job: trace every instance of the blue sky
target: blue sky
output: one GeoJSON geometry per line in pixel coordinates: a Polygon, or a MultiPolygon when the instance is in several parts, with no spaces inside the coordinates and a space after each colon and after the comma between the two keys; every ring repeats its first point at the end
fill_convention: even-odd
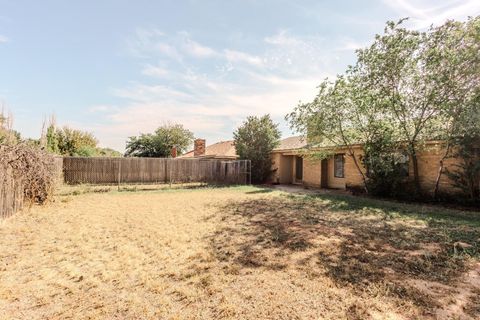
{"type": "Polygon", "coordinates": [[[321,80],[343,72],[355,59],[354,50],[368,44],[376,33],[381,33],[387,20],[411,17],[410,26],[417,29],[439,24],[450,18],[464,20],[469,16],[480,14],[480,0],[425,1],[404,0],[394,1],[292,1],[274,0],[212,1],[206,0],[174,1],[116,0],[50,1],[0,0],[0,103],[14,115],[14,127],[26,137],[39,137],[43,119],[55,113],[58,125],[67,125],[92,132],[100,139],[100,144],[123,151],[127,137],[142,132],[150,132],[160,125],[170,122],[179,122],[210,143],[231,138],[233,131],[247,115],[271,114],[280,124],[284,138],[292,134],[283,118],[298,102],[312,99],[321,80]]]}

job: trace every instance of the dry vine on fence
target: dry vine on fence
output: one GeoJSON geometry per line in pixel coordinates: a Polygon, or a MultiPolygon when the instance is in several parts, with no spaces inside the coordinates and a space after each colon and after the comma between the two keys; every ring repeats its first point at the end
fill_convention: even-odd
{"type": "Polygon", "coordinates": [[[19,182],[22,186],[24,193],[25,200],[31,203],[43,203],[49,199],[52,195],[55,181],[57,175],[55,166],[54,157],[37,148],[23,144],[15,145],[0,145],[0,183],[4,183],[9,179],[14,179],[19,182]]]}

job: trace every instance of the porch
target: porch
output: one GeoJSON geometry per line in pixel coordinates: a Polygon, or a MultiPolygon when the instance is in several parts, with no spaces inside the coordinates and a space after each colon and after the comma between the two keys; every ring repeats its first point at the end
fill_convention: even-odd
{"type": "Polygon", "coordinates": [[[336,154],[321,160],[307,158],[301,155],[294,153],[277,153],[273,155],[273,167],[274,171],[272,177],[273,184],[288,185],[300,185],[308,187],[327,189],[346,189],[345,174],[345,158],[344,154],[336,154]]]}

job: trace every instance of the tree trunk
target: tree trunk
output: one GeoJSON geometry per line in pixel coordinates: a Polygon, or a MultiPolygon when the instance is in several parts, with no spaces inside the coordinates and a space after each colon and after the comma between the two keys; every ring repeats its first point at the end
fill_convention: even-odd
{"type": "Polygon", "coordinates": [[[439,162],[439,167],[436,179],[434,191],[434,199],[436,199],[438,198],[439,186],[441,176],[443,172],[444,164],[443,157],[439,162]]]}
{"type": "Polygon", "coordinates": [[[355,156],[355,154],[349,147],[349,151],[350,155],[353,159],[355,165],[358,171],[362,177],[365,192],[368,194],[369,192],[367,185],[366,179],[365,175],[361,169],[355,156]]]}
{"type": "Polygon", "coordinates": [[[416,196],[419,196],[421,191],[420,183],[419,178],[418,159],[417,156],[415,146],[411,144],[410,147],[410,151],[412,159],[414,175],[414,180],[415,192],[416,196]]]}
{"type": "Polygon", "coordinates": [[[436,179],[434,193],[434,199],[436,199],[438,198],[439,186],[440,181],[442,173],[443,173],[444,166],[444,162],[448,155],[450,150],[450,145],[451,144],[447,143],[446,150],[439,162],[439,168],[436,179]]]}

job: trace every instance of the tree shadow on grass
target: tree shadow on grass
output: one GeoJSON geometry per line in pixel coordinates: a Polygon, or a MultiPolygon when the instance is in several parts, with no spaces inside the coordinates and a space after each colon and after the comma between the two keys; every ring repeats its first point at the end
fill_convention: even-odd
{"type": "MultiPolygon", "coordinates": [[[[329,202],[329,209],[336,211],[350,211],[365,208],[378,210],[383,214],[391,217],[396,216],[401,216],[415,218],[422,220],[429,220],[432,222],[452,222],[470,225],[476,227],[480,227],[480,212],[471,210],[467,211],[463,211],[437,206],[407,203],[391,200],[385,200],[359,196],[336,194],[328,195],[306,195],[303,201],[307,202],[317,200],[325,201],[329,202]]],[[[293,199],[297,196],[289,194],[287,198],[293,199]]]]}
{"type": "Polygon", "coordinates": [[[247,191],[246,194],[261,194],[270,193],[274,191],[275,191],[275,190],[271,188],[257,187],[258,189],[259,190],[247,191]]]}
{"type": "Polygon", "coordinates": [[[419,214],[397,206],[390,207],[380,202],[351,202],[349,198],[339,197],[284,196],[231,202],[219,208],[222,213],[220,227],[210,238],[211,247],[216,258],[228,267],[243,268],[262,268],[274,270],[289,269],[307,273],[327,276],[339,286],[348,286],[359,292],[373,292],[412,302],[416,305],[425,309],[438,307],[438,297],[418,288],[414,283],[420,281],[451,287],[450,294],[459,278],[468,268],[468,257],[478,258],[480,228],[446,220],[441,214],[439,220],[433,214],[424,219],[404,219],[415,217],[419,214]],[[454,251],[453,242],[465,240],[474,241],[472,249],[462,254],[454,251]]]}

